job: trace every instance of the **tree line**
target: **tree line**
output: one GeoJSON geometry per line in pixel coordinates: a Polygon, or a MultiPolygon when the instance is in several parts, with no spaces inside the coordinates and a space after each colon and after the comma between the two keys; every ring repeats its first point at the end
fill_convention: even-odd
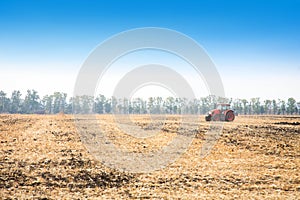
{"type": "Polygon", "coordinates": [[[131,99],[111,97],[108,98],[101,94],[96,97],[86,95],[67,98],[67,93],[55,92],[51,95],[46,95],[41,98],[36,90],[28,90],[23,99],[21,92],[17,90],[14,90],[9,98],[4,91],[0,91],[0,113],[5,113],[38,114],[51,114],[64,113],[69,114],[73,113],[78,114],[86,114],[90,113],[105,114],[115,113],[122,114],[198,114],[205,114],[210,110],[215,108],[218,103],[230,103],[232,107],[237,113],[247,115],[261,115],[270,114],[275,115],[296,114],[300,114],[300,104],[292,97],[287,99],[286,101],[281,99],[273,100],[261,100],[260,98],[242,99],[223,98],[211,95],[197,99],[189,100],[185,98],[179,98],[169,97],[165,98],[159,97],[151,97],[146,100],[139,98],[131,99]]]}

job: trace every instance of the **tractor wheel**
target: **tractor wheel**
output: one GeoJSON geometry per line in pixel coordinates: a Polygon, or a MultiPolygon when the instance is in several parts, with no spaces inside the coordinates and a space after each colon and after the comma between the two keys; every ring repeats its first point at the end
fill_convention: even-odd
{"type": "Polygon", "coordinates": [[[235,118],[235,116],[233,112],[232,111],[228,111],[226,114],[225,119],[227,121],[233,121],[235,118]]]}
{"type": "Polygon", "coordinates": [[[207,115],[206,117],[205,115],[205,120],[207,121],[211,121],[211,115],[207,115]]]}
{"type": "Polygon", "coordinates": [[[212,120],[215,121],[220,121],[220,115],[218,114],[216,114],[212,116],[212,120]]]}

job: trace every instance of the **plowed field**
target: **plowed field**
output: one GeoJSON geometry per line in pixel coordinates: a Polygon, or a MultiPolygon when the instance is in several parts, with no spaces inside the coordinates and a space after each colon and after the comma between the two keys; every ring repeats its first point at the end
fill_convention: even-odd
{"type": "Polygon", "coordinates": [[[187,150],[181,155],[179,159],[162,169],[147,173],[132,173],[110,168],[95,159],[84,146],[74,123],[73,115],[0,115],[0,199],[113,199],[127,198],[138,199],[143,198],[172,199],[176,198],[189,199],[263,199],[300,199],[300,116],[238,116],[234,122],[224,123],[223,131],[211,152],[204,159],[199,155],[209,123],[204,121],[203,115],[196,124],[192,121],[179,127],[180,121],[180,116],[167,116],[163,122],[158,116],[151,123],[146,115],[136,115],[131,117],[136,125],[147,131],[160,125],[161,131],[153,137],[137,139],[118,130],[111,115],[98,115],[97,118],[100,122],[101,129],[107,133],[107,137],[119,148],[134,152],[150,152],[159,149],[170,141],[178,132],[187,134],[194,133],[195,137],[187,150]]]}

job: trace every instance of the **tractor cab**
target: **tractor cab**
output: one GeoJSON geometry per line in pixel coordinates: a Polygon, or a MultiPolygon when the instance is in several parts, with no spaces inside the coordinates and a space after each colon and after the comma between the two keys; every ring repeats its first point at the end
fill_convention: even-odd
{"type": "Polygon", "coordinates": [[[230,108],[230,104],[218,104],[216,109],[222,111],[229,110],[230,108]]]}

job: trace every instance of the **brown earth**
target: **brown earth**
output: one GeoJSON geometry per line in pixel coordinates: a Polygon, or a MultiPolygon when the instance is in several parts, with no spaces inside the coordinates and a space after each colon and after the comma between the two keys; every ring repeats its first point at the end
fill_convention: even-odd
{"type": "MultiPolygon", "coordinates": [[[[143,139],[134,138],[118,129],[114,122],[114,118],[109,115],[98,115],[99,125],[106,133],[111,142],[121,149],[139,153],[155,151],[168,144],[178,133],[186,135],[194,133],[195,137],[188,149],[177,161],[160,170],[147,173],[135,173],[123,172],[107,167],[90,155],[82,142],[74,123],[74,117],[70,115],[0,115],[0,199],[113,199],[127,198],[138,199],[142,198],[175,199],[179,198],[187,199],[300,199],[300,116],[238,116],[234,122],[224,124],[222,134],[209,155],[204,158],[199,156],[205,135],[210,123],[204,121],[204,117],[196,118],[192,116],[185,116],[191,120],[181,123],[180,116],[168,116],[164,121],[161,116],[154,117],[151,122],[150,117],[143,115],[136,115],[131,117],[135,124],[147,131],[155,129],[160,126],[161,130],[155,136],[143,139]]],[[[86,130],[90,127],[81,127],[86,130]]]]}

